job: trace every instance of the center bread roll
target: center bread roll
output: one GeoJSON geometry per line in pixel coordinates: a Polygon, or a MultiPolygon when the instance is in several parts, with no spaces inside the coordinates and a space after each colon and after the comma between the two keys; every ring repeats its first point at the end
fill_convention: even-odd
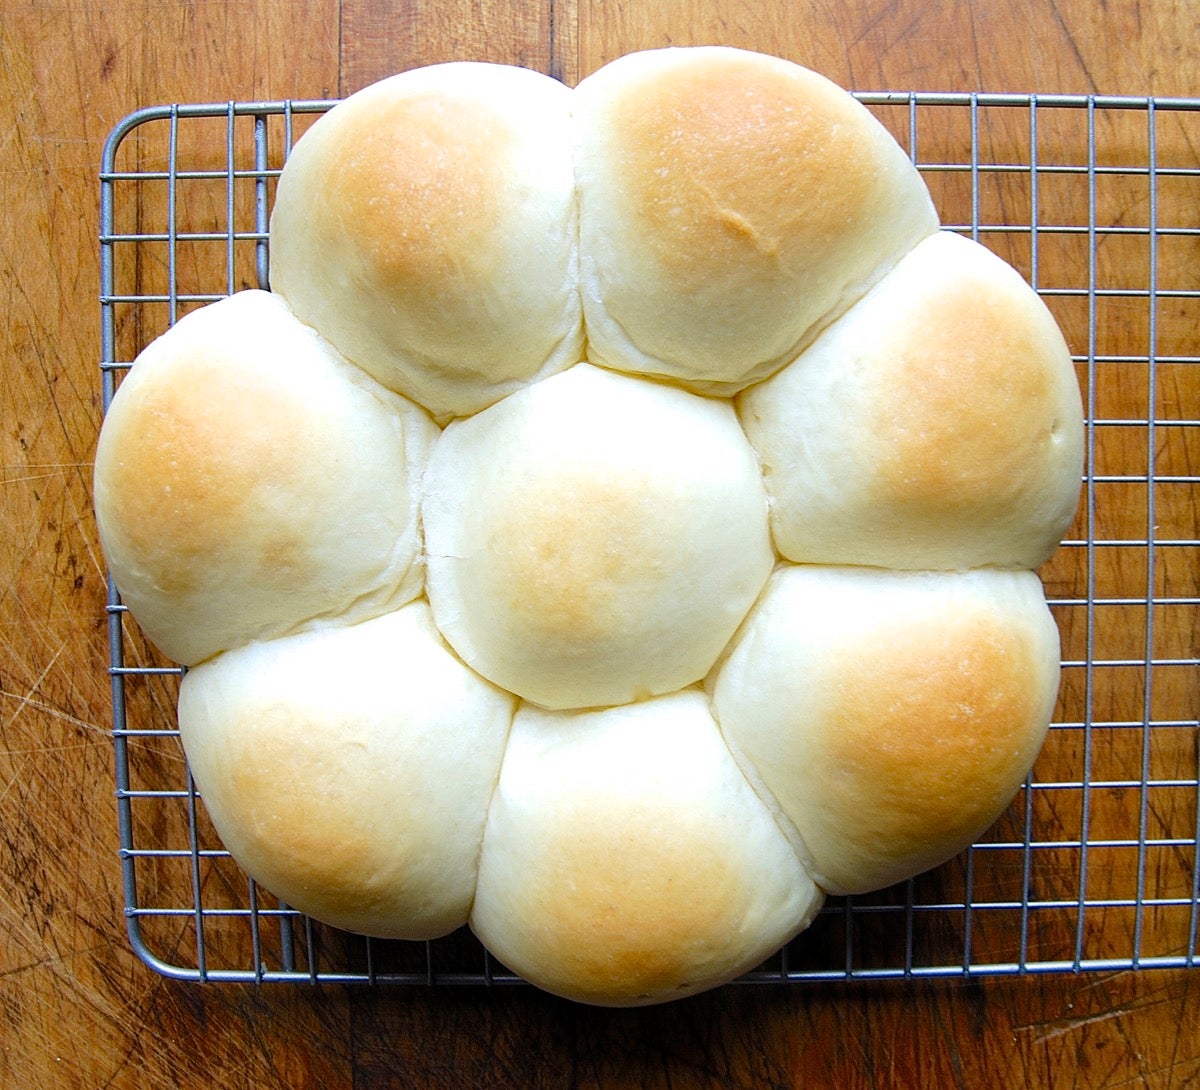
{"type": "Polygon", "coordinates": [[[533,702],[552,709],[618,704],[690,685],[706,674],[761,589],[775,562],[767,525],[766,499],[756,460],[729,404],[582,364],[530,387],[477,416],[448,426],[435,447],[426,479],[422,515],[426,534],[428,594],[440,629],[462,657],[485,677],[533,702]]]}

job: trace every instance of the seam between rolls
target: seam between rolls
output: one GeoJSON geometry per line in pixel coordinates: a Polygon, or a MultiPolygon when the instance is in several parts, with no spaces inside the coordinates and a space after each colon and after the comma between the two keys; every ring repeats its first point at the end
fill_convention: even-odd
{"type": "Polygon", "coordinates": [[[704,693],[710,714],[715,724],[722,743],[742,778],[769,814],[795,856],[801,868],[823,894],[828,892],[805,840],[799,829],[784,811],[774,794],[770,790],[754,765],[728,737],[717,713],[712,693],[705,688],[704,693]]]}
{"type": "MultiPolygon", "coordinates": [[[[465,924],[469,927],[474,913],[474,908],[477,898],[483,857],[487,840],[488,829],[491,822],[492,809],[508,757],[516,717],[523,702],[513,695],[511,712],[500,757],[484,809],[483,821],[480,829],[474,864],[474,879],[470,897],[466,906],[465,924]]],[[[439,630],[438,635],[444,644],[449,645],[439,630]]]]}

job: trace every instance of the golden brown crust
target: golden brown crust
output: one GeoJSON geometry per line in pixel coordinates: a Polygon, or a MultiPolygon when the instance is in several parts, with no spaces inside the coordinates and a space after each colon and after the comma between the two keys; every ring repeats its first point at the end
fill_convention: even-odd
{"type": "Polygon", "coordinates": [[[1068,428],[1062,378],[1070,372],[1066,349],[1053,322],[1022,285],[1020,293],[972,271],[938,285],[938,290],[881,336],[891,344],[871,382],[878,391],[874,421],[869,427],[879,477],[877,489],[893,503],[918,508],[977,510],[987,506],[1005,508],[1019,503],[1032,477],[1044,480],[1055,457],[1061,430],[1068,428]]]}
{"type": "Polygon", "coordinates": [[[944,844],[966,845],[1009,803],[1040,747],[1044,729],[1042,689],[1035,681],[1045,669],[1025,631],[1001,620],[993,612],[965,606],[930,625],[899,622],[866,633],[833,669],[837,681],[813,677],[824,745],[813,748],[810,775],[821,791],[809,819],[824,826],[819,839],[826,844],[841,841],[847,856],[922,858],[932,849],[941,856],[944,844]]]}
{"type": "Polygon", "coordinates": [[[333,236],[359,254],[370,272],[369,285],[404,297],[413,294],[430,306],[476,292],[490,274],[503,233],[505,210],[501,204],[507,165],[519,148],[512,123],[498,112],[487,112],[477,100],[428,91],[401,98],[383,98],[340,119],[337,157],[330,162],[324,189],[318,191],[333,236]]]}
{"type": "Polygon", "coordinates": [[[652,806],[633,806],[618,812],[601,800],[580,798],[561,809],[542,842],[538,868],[517,895],[514,911],[538,919],[540,954],[550,968],[547,974],[560,990],[569,986],[578,998],[600,1001],[615,995],[645,996],[669,994],[701,965],[729,956],[720,948],[743,927],[747,874],[733,865],[726,830],[711,827],[708,814],[663,813],[652,806]],[[670,837],[662,835],[667,821],[673,826],[670,837]]]}
{"type": "MultiPolygon", "coordinates": [[[[562,478],[532,483],[511,498],[515,501],[498,510],[489,527],[498,588],[506,594],[499,606],[511,616],[514,624],[541,639],[557,643],[566,639],[597,648],[615,636],[626,634],[649,596],[657,592],[663,573],[679,550],[679,542],[661,531],[670,496],[663,496],[650,469],[616,478],[611,473],[580,468],[565,487],[562,478]]],[[[686,523],[687,511],[679,511],[678,522],[686,523]]]]}
{"type": "Polygon", "coordinates": [[[682,292],[700,290],[716,270],[770,283],[837,244],[841,232],[870,199],[873,181],[872,161],[863,154],[862,121],[849,96],[807,73],[764,65],[757,55],[732,51],[715,53],[703,67],[681,68],[663,80],[634,84],[613,100],[607,120],[613,131],[612,153],[629,185],[629,228],[650,240],[661,267],[682,292]]]}
{"type": "MultiPolygon", "coordinates": [[[[260,518],[264,492],[285,482],[300,495],[306,490],[304,478],[318,457],[322,441],[302,392],[264,381],[264,375],[231,369],[212,345],[199,345],[176,354],[169,372],[150,375],[138,387],[138,396],[124,404],[119,428],[102,461],[109,523],[120,527],[130,550],[156,571],[156,584],[165,594],[190,593],[208,581],[225,547],[242,531],[248,518],[260,518]]],[[[308,544],[298,539],[293,514],[284,508],[257,541],[263,577],[309,582],[315,573],[302,560],[308,544]]]]}
{"type": "MultiPolygon", "coordinates": [[[[269,887],[318,895],[326,918],[369,914],[381,898],[388,896],[403,874],[390,844],[385,851],[377,834],[379,814],[361,810],[364,788],[377,776],[379,759],[358,737],[357,723],[312,715],[303,708],[248,704],[243,708],[243,730],[231,731],[215,749],[207,791],[213,807],[220,803],[219,819],[244,858],[266,868],[258,876],[269,887]]],[[[407,834],[416,842],[422,838],[422,830],[410,827],[407,834]]]]}

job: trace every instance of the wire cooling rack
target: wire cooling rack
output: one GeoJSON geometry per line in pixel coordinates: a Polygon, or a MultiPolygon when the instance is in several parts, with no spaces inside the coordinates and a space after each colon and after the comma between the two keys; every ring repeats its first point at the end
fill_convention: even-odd
{"type": "MultiPolygon", "coordinates": [[[[871,93],[858,95],[904,145],[925,177],[946,226],[977,238],[1018,267],[1054,311],[1073,351],[1087,415],[1087,457],[1079,515],[1062,548],[1041,572],[1064,645],[1062,688],[1047,744],[1022,792],[995,827],[959,859],[877,895],[832,899],[810,929],[745,980],[754,983],[1194,966],[1200,917],[1200,159],[1200,99],[980,94],[871,93]]],[[[187,771],[174,723],[179,672],[148,647],[110,584],[108,608],[120,860],[130,941],[144,961],[167,976],[202,981],[289,981],[499,985],[519,982],[464,931],[430,944],[366,940],[312,922],[254,885],[222,850],[187,771]]],[[[171,106],[140,110],[119,123],[106,143],[100,179],[102,377],[105,409],[135,353],[190,309],[268,279],[268,214],[279,169],[294,141],[331,101],[171,106]]]]}

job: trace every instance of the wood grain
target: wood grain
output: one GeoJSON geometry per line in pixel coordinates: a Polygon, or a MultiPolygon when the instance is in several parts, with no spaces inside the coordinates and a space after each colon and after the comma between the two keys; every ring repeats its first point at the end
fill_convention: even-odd
{"type": "MultiPolygon", "coordinates": [[[[527,990],[249,987],[179,984],[151,972],[131,953],[122,922],[105,643],[103,568],[90,507],[90,464],[99,422],[96,176],[105,135],[130,110],[158,102],[331,97],[413,64],[462,57],[526,64],[573,83],[609,59],[637,47],[717,41],[776,52],[815,66],[850,87],[1189,95],[1200,85],[1200,38],[1190,0],[1017,0],[1009,5],[913,0],[757,4],[744,0],[541,0],[455,0],[387,5],[374,0],[120,0],[9,5],[2,15],[0,198],[8,212],[0,257],[5,285],[0,501],[5,546],[0,552],[0,1087],[520,1086],[555,1087],[997,1085],[1182,1087],[1200,1082],[1200,976],[1184,971],[767,988],[735,986],[668,1008],[633,1013],[579,1009],[527,990]]],[[[1196,441],[1172,434],[1151,454],[1114,428],[1098,449],[1111,466],[1155,458],[1179,476],[1197,473],[1196,441]]],[[[1110,655],[1140,650],[1146,610],[1114,608],[1092,632],[1110,655]]],[[[1105,533],[1118,536],[1146,519],[1145,491],[1114,487],[1098,509],[1105,533]]],[[[1196,716],[1195,674],[1165,670],[1153,696],[1156,716],[1196,716]]],[[[1199,368],[1164,369],[1159,411],[1196,416],[1199,368]]],[[[1187,303],[1158,317],[1163,354],[1195,355],[1196,312],[1187,303]]],[[[1096,713],[1114,719],[1141,714],[1140,698],[1114,672],[1097,678],[1096,713]]],[[[1183,614],[1163,610],[1154,629],[1163,657],[1195,656],[1195,633],[1183,614]]],[[[1194,291],[1200,256],[1188,241],[1163,243],[1161,274],[1194,291]]],[[[1162,556],[1160,594],[1195,595],[1200,556],[1162,556]]],[[[1145,376],[1133,364],[1112,383],[1108,415],[1144,411],[1145,376]]],[[[1164,493],[1157,510],[1165,526],[1196,534],[1195,490],[1164,493]]],[[[1162,777],[1195,775],[1195,730],[1152,759],[1162,777]]],[[[1098,770],[1114,778],[1142,773],[1127,744],[1097,750],[1098,770]]],[[[1045,829],[1078,827],[1078,798],[1066,791],[1046,802],[1045,829]]],[[[1093,820],[1127,832],[1130,796],[1097,796],[1093,820]]],[[[1047,573],[1053,594],[1077,594],[1085,574],[1069,556],[1047,573]]],[[[1078,768],[1077,736],[1066,733],[1045,759],[1047,775],[1078,768]]],[[[1194,218],[1195,182],[1164,190],[1163,214],[1194,218]]],[[[1147,316],[1127,308],[1107,321],[1113,354],[1147,316]]],[[[162,280],[161,262],[148,255],[120,273],[144,291],[162,280]]],[[[1116,557],[1097,572],[1116,589],[1148,578],[1116,557]]],[[[1024,137],[998,118],[983,133],[997,157],[1024,137]]],[[[169,715],[170,684],[139,694],[139,715],[169,715]]],[[[1070,888],[1077,861],[1067,852],[1060,872],[1038,877],[1047,896],[1070,888]]],[[[146,776],[159,774],[178,754],[146,745],[135,759],[146,776]]],[[[1078,615],[1061,614],[1068,655],[1079,657],[1087,639],[1078,615]]],[[[1150,818],[1173,830],[1187,820],[1163,793],[1150,818]]],[[[1118,277],[1135,257],[1115,244],[1102,258],[1104,276],[1118,277]]],[[[1068,275],[1079,254],[1044,253],[1043,275],[1068,275]]],[[[1163,124],[1161,153],[1188,151],[1189,132],[1163,124]]],[[[131,163],[156,165],[163,152],[149,139],[129,145],[131,163]]],[[[1084,679],[1068,678],[1059,714],[1078,715],[1084,679]]],[[[224,258],[199,247],[186,257],[199,277],[224,258]]],[[[1111,197],[1134,223],[1145,194],[1119,191],[1111,197]]],[[[1195,862],[1163,854],[1153,865],[1176,878],[1195,862]]],[[[201,219],[220,195],[198,192],[187,214],[201,219]]],[[[190,150],[200,156],[223,152],[217,129],[190,150]]],[[[149,198],[128,214],[145,224],[161,213],[149,198]]],[[[1132,129],[1117,139],[1135,157],[1146,149],[1132,129]]],[[[131,348],[150,331],[128,325],[120,333],[131,348]]],[[[1078,335],[1079,314],[1064,304],[1063,324],[1078,335]]],[[[1126,883],[1098,861],[1096,882],[1126,883]]],[[[1177,941],[1178,919],[1162,924],[1162,942],[1177,941]]],[[[1114,910],[1117,947],[1130,922],[1114,910]]],[[[164,937],[186,952],[186,927],[164,937]]],[[[996,207],[1024,198],[996,190],[996,207]]]]}
{"type": "Polygon", "coordinates": [[[602,0],[581,0],[579,7],[580,76],[631,49],[715,43],[767,50],[814,68],[852,90],[880,89],[1184,95],[1195,92],[1195,81],[1189,73],[1196,60],[1196,10],[1187,0],[1144,5],[1136,0],[1017,0],[1003,5],[960,0],[932,3],[878,0],[819,0],[803,7],[786,3],[763,5],[750,0],[630,0],[614,5],[602,0]]]}
{"type": "Polygon", "coordinates": [[[481,4],[474,0],[417,0],[394,9],[378,3],[352,3],[343,5],[342,91],[345,95],[401,69],[445,61],[473,60],[516,65],[547,73],[570,84],[578,81],[576,4],[562,0],[549,0],[536,4],[505,0],[481,4]]]}

